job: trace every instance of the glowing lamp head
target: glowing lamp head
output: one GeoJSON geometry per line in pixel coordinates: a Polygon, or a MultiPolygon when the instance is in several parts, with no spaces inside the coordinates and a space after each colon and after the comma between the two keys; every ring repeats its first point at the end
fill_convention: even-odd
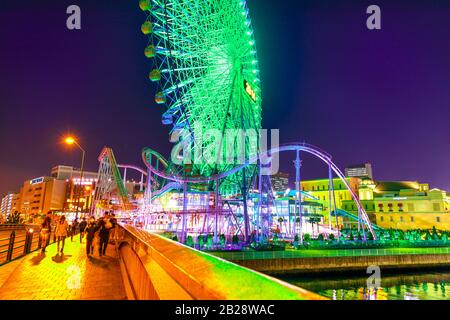
{"type": "Polygon", "coordinates": [[[76,142],[75,138],[74,138],[70,136],[68,137],[66,137],[64,141],[67,145],[72,145],[76,142]]]}

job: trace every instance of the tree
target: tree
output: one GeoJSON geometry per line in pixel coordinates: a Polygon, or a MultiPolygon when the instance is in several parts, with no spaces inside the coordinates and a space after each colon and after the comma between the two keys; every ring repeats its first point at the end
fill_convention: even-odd
{"type": "Polygon", "coordinates": [[[198,243],[200,249],[202,249],[204,244],[204,237],[203,235],[199,235],[197,239],[197,243],[198,243]]]}
{"type": "Polygon", "coordinates": [[[23,220],[20,216],[20,213],[16,211],[14,213],[10,214],[7,220],[7,224],[12,224],[14,225],[23,224],[23,220]]]}
{"type": "Polygon", "coordinates": [[[236,245],[239,244],[239,237],[237,235],[233,235],[232,239],[232,243],[236,245]]]}
{"type": "Polygon", "coordinates": [[[273,244],[276,245],[280,244],[279,243],[278,235],[276,234],[275,234],[272,240],[273,240],[273,244]]]}
{"type": "Polygon", "coordinates": [[[309,233],[305,233],[303,237],[303,240],[306,241],[310,241],[311,237],[309,233]]]}
{"type": "Polygon", "coordinates": [[[224,234],[221,234],[219,238],[220,245],[223,247],[226,245],[226,238],[224,234]]]}
{"type": "Polygon", "coordinates": [[[330,234],[328,238],[330,239],[328,240],[334,241],[335,239],[335,238],[334,234],[330,234]]]}
{"type": "Polygon", "coordinates": [[[323,241],[324,239],[324,235],[323,234],[319,234],[317,238],[319,241],[323,241]]]}
{"type": "Polygon", "coordinates": [[[206,245],[208,249],[211,248],[212,248],[213,244],[213,237],[210,233],[207,237],[206,245]]]}

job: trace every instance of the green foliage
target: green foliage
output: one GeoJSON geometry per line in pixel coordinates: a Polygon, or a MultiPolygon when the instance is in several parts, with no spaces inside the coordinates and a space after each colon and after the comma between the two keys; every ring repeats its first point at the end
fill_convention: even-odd
{"type": "Polygon", "coordinates": [[[334,241],[335,239],[335,235],[333,234],[329,234],[329,238],[328,236],[329,240],[334,241]]]}
{"type": "Polygon", "coordinates": [[[277,234],[275,234],[272,240],[274,245],[278,245],[279,243],[279,239],[277,234]]]}
{"type": "Polygon", "coordinates": [[[172,238],[172,240],[177,241],[179,241],[177,235],[174,235],[172,238]]]}
{"type": "Polygon", "coordinates": [[[200,249],[203,248],[204,244],[205,240],[204,242],[204,237],[203,235],[199,235],[197,238],[197,242],[200,249]]]}
{"type": "Polygon", "coordinates": [[[210,234],[207,236],[206,247],[209,249],[213,247],[213,235],[210,234]]]}
{"type": "Polygon", "coordinates": [[[221,234],[219,238],[220,245],[223,247],[226,245],[226,238],[224,234],[221,234]]]}
{"type": "Polygon", "coordinates": [[[20,213],[16,211],[17,212],[12,213],[9,215],[6,223],[9,224],[17,225],[22,224],[24,223],[23,219],[20,217],[20,213]]]}
{"type": "Polygon", "coordinates": [[[317,240],[322,241],[324,240],[324,235],[323,234],[319,234],[317,240]]]}
{"type": "Polygon", "coordinates": [[[186,240],[186,245],[190,247],[194,247],[194,242],[192,236],[188,236],[186,240]]]}
{"type": "Polygon", "coordinates": [[[232,239],[232,243],[237,245],[238,243],[239,245],[239,237],[237,235],[233,235],[232,239]]]}
{"type": "Polygon", "coordinates": [[[309,233],[305,233],[303,236],[303,240],[306,241],[310,241],[311,239],[311,235],[309,233]]]}

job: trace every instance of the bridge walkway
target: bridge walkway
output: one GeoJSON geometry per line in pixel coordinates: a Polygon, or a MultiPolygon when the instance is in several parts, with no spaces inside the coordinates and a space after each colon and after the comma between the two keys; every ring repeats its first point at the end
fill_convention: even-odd
{"type": "Polygon", "coordinates": [[[63,256],[57,254],[57,248],[56,243],[48,246],[46,253],[34,252],[20,259],[6,264],[0,267],[0,300],[126,300],[126,293],[124,288],[118,259],[114,245],[109,244],[106,256],[100,257],[96,251],[93,256],[87,257],[85,247],[85,241],[80,245],[79,236],[75,236],[72,243],[69,237],[66,241],[63,256]]]}

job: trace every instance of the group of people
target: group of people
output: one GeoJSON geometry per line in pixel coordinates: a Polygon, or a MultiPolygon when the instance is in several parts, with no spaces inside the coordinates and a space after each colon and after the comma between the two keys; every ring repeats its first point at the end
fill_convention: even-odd
{"type": "MultiPolygon", "coordinates": [[[[60,216],[56,223],[55,234],[57,242],[57,254],[63,255],[64,248],[66,237],[71,236],[71,242],[78,231],[80,235],[80,243],[82,243],[85,236],[86,236],[86,252],[88,256],[94,253],[94,247],[97,245],[99,256],[104,256],[111,236],[116,234],[117,220],[115,217],[114,213],[106,212],[103,217],[96,220],[94,217],[90,217],[88,221],[84,217],[80,223],[76,218],[70,225],[64,215],[60,216]]],[[[52,228],[52,219],[51,212],[49,212],[42,223],[41,234],[42,252],[43,254],[49,242],[49,238],[52,228]]]]}

